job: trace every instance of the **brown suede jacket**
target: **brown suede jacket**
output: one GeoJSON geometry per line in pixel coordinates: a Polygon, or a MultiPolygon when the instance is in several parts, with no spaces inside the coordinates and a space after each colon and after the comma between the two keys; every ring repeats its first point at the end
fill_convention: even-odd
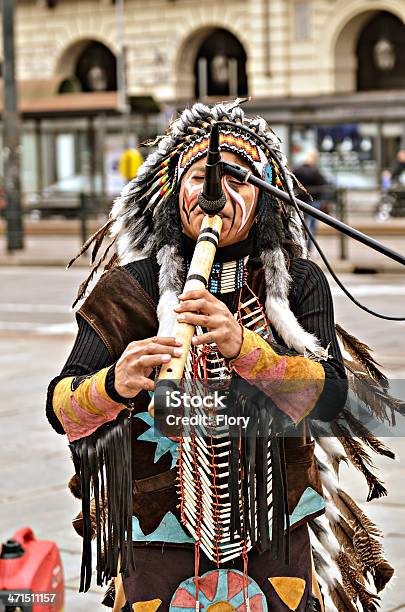
{"type": "MultiPolygon", "coordinates": [[[[79,311],[79,315],[85,319],[101,338],[110,353],[112,364],[116,361],[130,342],[156,335],[158,327],[156,304],[132,275],[124,267],[117,267],[103,275],[79,311]]],[[[146,536],[156,530],[166,513],[170,511],[179,518],[178,499],[175,488],[176,476],[176,468],[171,469],[171,458],[168,453],[154,463],[155,445],[137,438],[149,428],[141,419],[132,418],[132,429],[133,514],[138,518],[141,529],[146,536]]],[[[319,499],[317,504],[306,503],[296,514],[292,527],[296,527],[325,512],[320,501],[322,494],[322,488],[314,454],[314,444],[309,433],[308,421],[298,424],[296,435],[285,439],[287,471],[289,512],[292,516],[305,492],[319,499]]],[[[265,288],[262,268],[256,265],[249,268],[249,285],[263,304],[265,300],[265,288]]],[[[135,412],[146,412],[150,397],[145,391],[136,396],[135,405],[135,412]]],[[[342,397],[342,409],[346,398],[344,391],[342,397]]],[[[80,525],[75,526],[80,532],[80,525]]]]}

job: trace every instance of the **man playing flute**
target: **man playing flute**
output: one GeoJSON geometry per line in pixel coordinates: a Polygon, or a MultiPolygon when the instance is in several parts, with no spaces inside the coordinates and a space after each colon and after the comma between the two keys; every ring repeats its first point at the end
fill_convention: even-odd
{"type": "Polygon", "coordinates": [[[345,528],[349,539],[355,533],[346,511],[349,505],[356,521],[361,511],[338,486],[327,465],[331,441],[319,445],[324,458],[316,460],[311,427],[322,422],[327,426],[341,415],[347,398],[347,377],[335,330],[333,304],[328,283],[320,268],[306,257],[306,237],[295,209],[225,173],[220,180],[226,204],[220,213],[222,228],[212,270],[205,289],[182,292],[204,216],[199,204],[211,127],[220,120],[220,151],[223,160],[239,164],[269,183],[285,190],[292,179],[276,136],[261,117],[247,118],[238,101],[209,107],[199,103],[184,112],[155,143],[157,147],[115,203],[107,224],[92,237],[94,258],[104,239],[111,238],[95,266],[105,270],[77,313],[78,335],[63,370],[48,386],[47,416],[55,431],[68,436],[76,471],[71,487],[82,500],[82,513],[73,523],[84,539],[81,591],[89,589],[91,574],[91,538],[97,539],[97,579],[100,584],[117,575],[114,595],[104,602],[117,610],[266,610],[277,611],[356,610],[357,601],[377,601],[363,577],[368,570],[385,585],[393,571],[382,557],[369,566],[355,548],[350,558],[340,535],[345,528]],[[252,428],[220,443],[212,437],[167,436],[158,432],[148,408],[158,368],[180,355],[184,347],[172,333],[175,320],[195,325],[184,376],[202,381],[228,380],[246,384],[234,393],[235,404],[251,416],[252,428]]]}

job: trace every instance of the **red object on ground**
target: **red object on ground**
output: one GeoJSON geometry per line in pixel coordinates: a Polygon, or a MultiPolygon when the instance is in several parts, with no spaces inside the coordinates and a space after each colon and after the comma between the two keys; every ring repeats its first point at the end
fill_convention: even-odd
{"type": "Polygon", "coordinates": [[[62,612],[64,605],[64,583],[62,563],[57,545],[51,541],[37,540],[32,530],[27,527],[19,530],[0,548],[0,601],[12,610],[13,606],[32,612],[62,612]]]}

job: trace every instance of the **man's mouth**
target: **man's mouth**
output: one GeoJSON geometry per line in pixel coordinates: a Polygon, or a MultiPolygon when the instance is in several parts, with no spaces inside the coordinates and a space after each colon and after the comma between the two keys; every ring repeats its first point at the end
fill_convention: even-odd
{"type": "MultiPolygon", "coordinates": [[[[222,213],[224,212],[221,212],[217,213],[217,217],[218,216],[224,220],[226,219],[230,219],[229,215],[222,213]]],[[[199,208],[198,215],[205,215],[206,213],[200,209],[199,208]]]]}

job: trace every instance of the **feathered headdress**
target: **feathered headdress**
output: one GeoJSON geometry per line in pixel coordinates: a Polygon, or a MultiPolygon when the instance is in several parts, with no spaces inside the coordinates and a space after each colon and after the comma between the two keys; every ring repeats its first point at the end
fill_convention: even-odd
{"type": "MultiPolygon", "coordinates": [[[[174,319],[173,308],[184,285],[184,263],[181,250],[179,222],[173,209],[173,196],[177,191],[182,177],[187,168],[198,159],[206,155],[212,123],[220,121],[220,149],[238,154],[250,165],[256,174],[268,182],[284,190],[291,189],[293,178],[287,167],[286,160],[280,149],[280,141],[261,117],[246,117],[239,100],[226,104],[217,104],[211,107],[198,103],[187,109],[169,126],[165,135],[158,137],[153,143],[158,149],[147,157],[136,178],[125,187],[121,195],[114,203],[109,220],[82,248],[80,255],[93,244],[92,260],[95,264],[88,280],[89,282],[105,260],[111,244],[115,244],[117,253],[107,264],[107,268],[118,263],[122,265],[155,253],[160,269],[159,280],[160,300],[158,308],[159,334],[170,333],[174,319]],[[111,241],[101,258],[94,262],[104,237],[110,232],[111,241]]],[[[281,244],[262,240],[260,256],[263,261],[267,291],[266,312],[272,324],[289,348],[324,358],[327,354],[314,336],[303,329],[290,309],[288,296],[291,280],[281,244]]],[[[284,219],[283,227],[302,254],[306,256],[306,246],[301,224],[294,208],[277,203],[284,219]]],[[[88,284],[87,280],[80,288],[78,299],[84,296],[88,284]]]]}

